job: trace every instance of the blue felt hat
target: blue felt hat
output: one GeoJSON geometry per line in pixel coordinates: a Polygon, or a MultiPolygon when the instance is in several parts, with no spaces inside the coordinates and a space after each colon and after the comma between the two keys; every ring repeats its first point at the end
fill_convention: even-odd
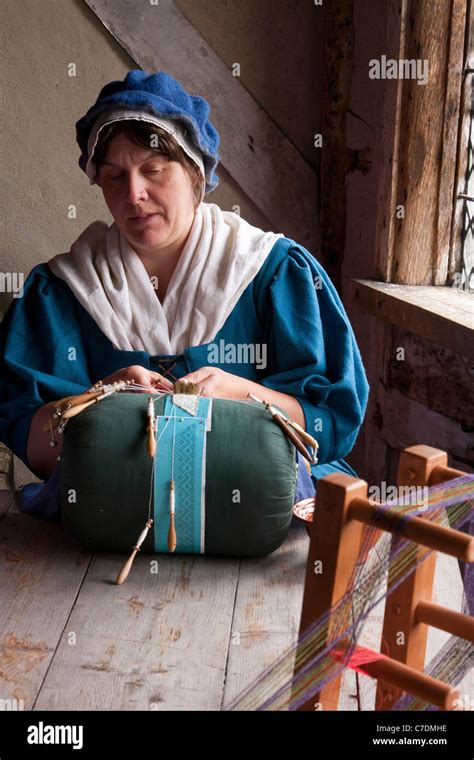
{"type": "MultiPolygon", "coordinates": [[[[215,169],[220,159],[218,148],[220,141],[219,134],[209,119],[210,106],[206,100],[200,96],[188,94],[179,82],[170,75],[163,71],[150,74],[141,70],[133,70],[128,72],[123,81],[112,81],[103,87],[96,102],[76,124],[76,136],[81,152],[79,167],[90,176],[89,169],[92,148],[90,138],[92,132],[97,123],[104,122],[108,112],[129,111],[135,113],[140,112],[161,119],[179,122],[185,133],[184,140],[195,149],[202,159],[206,183],[205,192],[209,192],[216,188],[219,182],[215,169]]],[[[184,144],[182,139],[178,139],[179,143],[184,144]]]]}

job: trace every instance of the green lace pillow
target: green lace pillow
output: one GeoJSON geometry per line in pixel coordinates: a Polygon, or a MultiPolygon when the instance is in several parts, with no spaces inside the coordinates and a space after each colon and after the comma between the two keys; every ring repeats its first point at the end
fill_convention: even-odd
{"type": "Polygon", "coordinates": [[[84,545],[95,550],[130,552],[149,518],[154,521],[140,550],[151,553],[167,552],[171,505],[171,480],[174,484],[174,524],[176,535],[176,552],[251,557],[267,555],[281,546],[289,530],[296,485],[295,449],[267,411],[257,403],[172,394],[155,399],[156,454],[152,460],[147,452],[147,394],[117,393],[70,419],[65,429],[61,462],[61,504],[64,527],[84,545]]]}

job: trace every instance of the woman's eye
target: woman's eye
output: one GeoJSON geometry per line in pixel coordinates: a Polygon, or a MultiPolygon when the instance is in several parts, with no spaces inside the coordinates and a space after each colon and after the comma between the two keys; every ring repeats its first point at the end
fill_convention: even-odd
{"type": "MultiPolygon", "coordinates": [[[[161,168],[157,168],[159,169],[148,169],[143,173],[147,174],[158,175],[163,173],[163,169],[161,168]]],[[[119,174],[120,175],[109,175],[104,178],[107,180],[112,181],[116,181],[121,179],[123,175],[119,174]]]]}

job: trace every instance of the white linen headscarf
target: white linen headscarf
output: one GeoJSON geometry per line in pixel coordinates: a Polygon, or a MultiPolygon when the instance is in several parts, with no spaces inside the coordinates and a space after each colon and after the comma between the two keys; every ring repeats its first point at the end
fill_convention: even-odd
{"type": "Polygon", "coordinates": [[[72,246],[69,252],[57,255],[47,262],[53,273],[66,282],[77,299],[117,349],[145,351],[152,355],[179,355],[188,347],[201,345],[212,341],[234,308],[243,292],[258,272],[278,239],[284,235],[264,231],[251,225],[233,212],[223,211],[215,203],[201,203],[197,208],[191,229],[170,281],[162,304],[140,258],[116,225],[98,221],[87,227],[72,246]]]}

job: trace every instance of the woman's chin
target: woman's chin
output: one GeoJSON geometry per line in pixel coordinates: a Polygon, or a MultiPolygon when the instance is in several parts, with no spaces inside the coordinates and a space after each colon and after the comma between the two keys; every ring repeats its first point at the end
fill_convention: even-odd
{"type": "Polygon", "coordinates": [[[147,225],[140,229],[135,228],[128,226],[127,229],[127,237],[140,242],[140,243],[152,246],[156,246],[163,242],[166,237],[165,230],[160,229],[160,230],[155,229],[155,226],[147,225]]]}

